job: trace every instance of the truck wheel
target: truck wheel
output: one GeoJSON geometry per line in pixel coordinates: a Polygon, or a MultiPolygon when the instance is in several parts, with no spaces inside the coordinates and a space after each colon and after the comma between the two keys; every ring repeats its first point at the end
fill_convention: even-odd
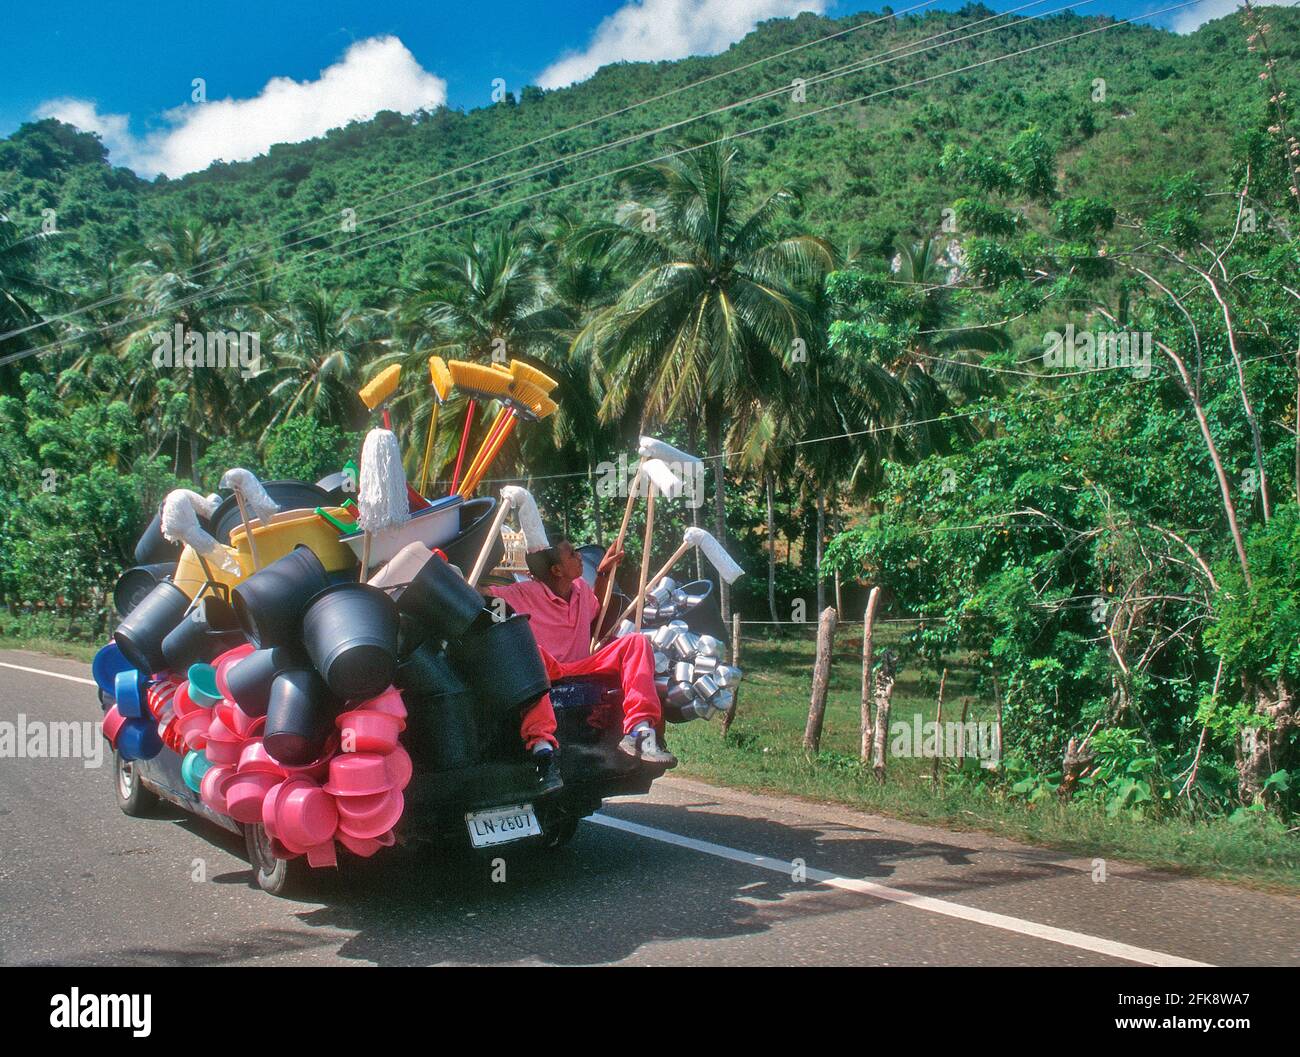
{"type": "Polygon", "coordinates": [[[576,833],[578,823],[578,819],[570,819],[560,823],[546,833],[543,842],[543,847],[550,849],[557,849],[565,846],[572,840],[576,833]]]}
{"type": "Polygon", "coordinates": [[[244,826],[245,837],[249,860],[258,886],[264,891],[274,896],[285,896],[298,887],[302,869],[297,860],[278,859],[272,852],[269,837],[261,823],[244,826]]]}
{"type": "Polygon", "coordinates": [[[153,814],[159,802],[159,797],[144,786],[135,764],[126,760],[115,750],[113,775],[116,801],[123,813],[134,818],[146,817],[153,814]]]}

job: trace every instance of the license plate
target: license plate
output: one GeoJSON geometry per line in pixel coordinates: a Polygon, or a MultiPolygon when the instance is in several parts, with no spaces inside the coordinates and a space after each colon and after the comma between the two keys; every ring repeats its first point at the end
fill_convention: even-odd
{"type": "Polygon", "coordinates": [[[467,813],[465,817],[472,847],[479,848],[492,846],[542,834],[531,803],[467,813]]]}

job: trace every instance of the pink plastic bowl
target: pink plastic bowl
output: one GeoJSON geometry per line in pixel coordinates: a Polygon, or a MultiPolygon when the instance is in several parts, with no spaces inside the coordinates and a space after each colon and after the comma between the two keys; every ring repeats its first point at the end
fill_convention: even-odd
{"type": "Polygon", "coordinates": [[[399,790],[404,790],[409,783],[413,774],[413,766],[410,754],[403,748],[399,747],[385,758],[386,767],[391,781],[394,787],[399,790]]]}
{"type": "Polygon", "coordinates": [[[244,741],[244,736],[230,728],[214,710],[210,715],[209,737],[211,740],[238,743],[244,741]]]}
{"type": "Polygon", "coordinates": [[[173,708],[175,714],[179,719],[195,713],[209,714],[189,697],[188,680],[179,685],[172,700],[173,708]]]}
{"type": "Polygon", "coordinates": [[[333,838],[316,846],[308,849],[306,853],[309,865],[315,868],[337,867],[337,856],[333,838]]]}
{"type": "Polygon", "coordinates": [[[397,747],[399,734],[404,726],[404,721],[393,715],[381,712],[365,710],[355,710],[340,714],[335,721],[340,733],[341,743],[349,753],[390,753],[397,747]]]}
{"type": "Polygon", "coordinates": [[[372,821],[389,808],[394,789],[370,795],[336,798],[341,824],[344,822],[362,824],[372,821]]]}
{"type": "Polygon", "coordinates": [[[234,664],[245,657],[255,649],[250,642],[230,650],[218,656],[213,663],[215,670],[215,679],[217,687],[223,697],[228,699],[231,697],[227,681],[227,674],[234,664]]]}
{"type": "Polygon", "coordinates": [[[364,796],[384,792],[392,788],[392,781],[387,769],[384,756],[373,753],[345,753],[334,757],[330,762],[329,781],[323,788],[327,793],[337,796],[364,796]]]}
{"type": "Polygon", "coordinates": [[[373,838],[363,838],[351,836],[340,829],[336,835],[338,841],[351,852],[361,857],[370,857],[383,848],[392,846],[395,842],[394,834],[390,831],[373,838]]]}
{"type": "Polygon", "coordinates": [[[393,685],[377,696],[357,704],[355,709],[384,713],[395,717],[403,721],[401,729],[405,729],[405,720],[408,714],[400,692],[393,685]]]}
{"type": "Polygon", "coordinates": [[[322,788],[303,781],[281,791],[276,803],[276,829],[280,840],[291,850],[300,849],[304,851],[332,839],[338,824],[338,813],[333,799],[322,788]]]}
{"type": "Polygon", "coordinates": [[[233,741],[221,739],[214,739],[209,736],[204,749],[205,754],[211,763],[232,769],[239,763],[242,745],[241,741],[233,741]]]}
{"type": "Polygon", "coordinates": [[[237,821],[244,823],[255,823],[262,819],[263,802],[268,792],[280,783],[276,775],[258,771],[248,772],[239,771],[235,773],[225,786],[225,792],[228,814],[237,821]]]}
{"type": "Polygon", "coordinates": [[[223,726],[241,738],[246,737],[255,717],[248,716],[231,700],[224,698],[214,706],[214,713],[221,722],[223,726]]]}
{"type": "Polygon", "coordinates": [[[198,751],[203,751],[207,743],[207,733],[209,725],[209,720],[205,711],[198,709],[180,717],[177,722],[177,729],[188,748],[198,751]]]}
{"type": "Polygon", "coordinates": [[[364,838],[374,838],[387,831],[391,830],[400,818],[404,809],[404,798],[401,792],[394,790],[389,797],[389,801],[382,811],[375,813],[374,817],[364,822],[356,822],[340,819],[338,825],[340,831],[350,836],[364,838]]]}
{"type": "Polygon", "coordinates": [[[273,786],[267,793],[263,801],[262,812],[262,824],[268,835],[274,839],[278,839],[277,821],[278,799],[286,788],[296,780],[288,779],[273,786]]]}
{"type": "Polygon", "coordinates": [[[253,738],[243,743],[239,763],[240,772],[256,772],[272,774],[277,777],[277,781],[286,776],[283,768],[267,754],[261,738],[253,738]]]}
{"type": "Polygon", "coordinates": [[[212,810],[220,814],[227,814],[227,806],[225,796],[225,787],[227,782],[234,773],[233,768],[226,766],[214,766],[205,773],[201,781],[200,792],[202,802],[212,810]]]}
{"type": "Polygon", "coordinates": [[[103,735],[114,747],[118,733],[127,720],[119,712],[115,704],[105,713],[102,722],[103,735]]]}

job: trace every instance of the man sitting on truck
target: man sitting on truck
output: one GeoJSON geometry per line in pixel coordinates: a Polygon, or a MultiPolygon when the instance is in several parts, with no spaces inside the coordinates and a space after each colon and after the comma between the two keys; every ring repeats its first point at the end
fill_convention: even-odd
{"type": "Polygon", "coordinates": [[[610,546],[598,566],[595,590],[583,578],[583,561],[571,541],[563,538],[553,545],[530,547],[526,559],[532,579],[508,585],[487,587],[487,593],[506,602],[515,612],[527,614],[551,681],[567,676],[609,673],[617,675],[623,692],[624,734],[617,747],[623,754],[651,763],[675,766],[677,758],[659,745],[657,731],[662,729],[662,710],[656,689],[652,646],[646,637],[637,633],[619,637],[593,653],[590,648],[605,586],[623,557],[623,551],[610,546]]]}

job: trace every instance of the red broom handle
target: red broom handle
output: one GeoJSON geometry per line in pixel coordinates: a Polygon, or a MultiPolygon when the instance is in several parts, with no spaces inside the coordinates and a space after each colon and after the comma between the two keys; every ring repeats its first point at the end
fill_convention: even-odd
{"type": "Polygon", "coordinates": [[[461,439],[449,494],[456,494],[456,490],[472,424],[476,408],[476,400],[469,400],[461,439]]]}

